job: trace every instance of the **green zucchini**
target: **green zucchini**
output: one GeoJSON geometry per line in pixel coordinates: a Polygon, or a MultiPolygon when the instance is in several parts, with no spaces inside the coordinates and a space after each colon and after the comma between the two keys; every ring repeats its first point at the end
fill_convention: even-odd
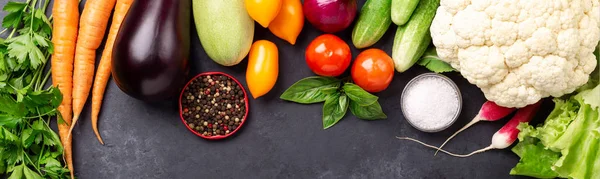
{"type": "Polygon", "coordinates": [[[413,13],[419,3],[419,0],[392,0],[391,11],[391,18],[394,23],[399,26],[405,24],[409,19],[413,13]]]}
{"type": "Polygon", "coordinates": [[[195,25],[202,46],[208,57],[217,63],[224,66],[233,66],[239,64],[248,54],[253,42],[255,22],[248,14],[245,8],[244,0],[193,0],[192,5],[195,25]]]}
{"type": "Polygon", "coordinates": [[[407,70],[417,62],[423,54],[431,42],[430,30],[429,29],[435,14],[436,10],[439,5],[439,0],[421,0],[409,21],[404,25],[398,27],[395,36],[392,49],[392,57],[394,61],[396,70],[399,72],[403,72],[407,70]]]}
{"type": "Polygon", "coordinates": [[[355,26],[352,32],[352,41],[355,47],[359,49],[368,47],[374,44],[381,39],[391,24],[392,23],[391,18],[390,12],[391,4],[391,0],[367,0],[362,8],[355,26]]]}

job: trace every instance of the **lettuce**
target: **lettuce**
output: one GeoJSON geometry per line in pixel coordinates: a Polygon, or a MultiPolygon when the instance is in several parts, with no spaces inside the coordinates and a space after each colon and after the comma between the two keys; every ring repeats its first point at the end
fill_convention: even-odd
{"type": "Polygon", "coordinates": [[[565,100],[554,98],[555,105],[554,109],[542,125],[535,127],[525,123],[519,124],[519,143],[511,150],[521,158],[519,162],[510,172],[511,175],[522,175],[541,178],[552,178],[556,177],[580,179],[596,178],[600,178],[600,121],[599,117],[600,95],[600,86],[596,85],[593,89],[587,89],[580,92],[576,95],[572,96],[565,100]]]}
{"type": "Polygon", "coordinates": [[[510,172],[511,175],[522,175],[534,177],[539,178],[553,178],[558,177],[557,173],[551,169],[552,165],[559,159],[560,153],[549,150],[544,147],[538,140],[531,137],[529,137],[521,141],[511,150],[518,155],[521,159],[520,161],[510,172]]]}

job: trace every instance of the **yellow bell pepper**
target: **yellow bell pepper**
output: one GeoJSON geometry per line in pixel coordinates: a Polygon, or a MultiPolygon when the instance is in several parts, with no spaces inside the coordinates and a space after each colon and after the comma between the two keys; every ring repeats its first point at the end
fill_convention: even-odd
{"type": "Polygon", "coordinates": [[[298,36],[303,28],[304,22],[304,17],[302,7],[300,0],[283,0],[283,3],[279,12],[277,16],[271,23],[268,27],[271,32],[276,36],[287,41],[291,44],[294,45],[298,36]]]}
{"type": "Polygon", "coordinates": [[[248,86],[250,92],[254,99],[264,95],[270,91],[274,86],[277,80],[278,76],[279,67],[278,58],[278,50],[277,46],[273,43],[269,41],[265,40],[259,40],[254,42],[250,50],[248,58],[248,65],[246,73],[246,79],[248,86]]]}
{"type": "Polygon", "coordinates": [[[282,0],[245,0],[245,3],[246,9],[250,17],[260,24],[262,26],[266,28],[269,26],[269,25],[275,18],[278,14],[281,8],[282,2],[282,0]]]}

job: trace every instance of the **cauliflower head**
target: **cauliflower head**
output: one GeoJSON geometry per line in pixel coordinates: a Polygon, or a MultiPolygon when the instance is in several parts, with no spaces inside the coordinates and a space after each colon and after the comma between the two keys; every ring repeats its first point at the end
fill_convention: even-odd
{"type": "Polygon", "coordinates": [[[536,102],[548,96],[558,97],[572,92],[577,88],[587,82],[590,74],[596,66],[597,62],[593,52],[600,39],[600,0],[442,0],[430,28],[431,35],[439,57],[450,64],[456,69],[471,83],[481,88],[486,98],[502,106],[519,108],[536,102]]]}

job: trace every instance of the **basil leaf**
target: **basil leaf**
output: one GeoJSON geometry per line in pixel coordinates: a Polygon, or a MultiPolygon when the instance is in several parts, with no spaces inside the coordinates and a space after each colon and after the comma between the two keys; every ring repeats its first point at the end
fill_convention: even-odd
{"type": "Polygon", "coordinates": [[[357,103],[351,100],[350,105],[350,110],[354,116],[355,116],[360,119],[367,120],[371,120],[386,119],[387,117],[385,113],[383,112],[381,107],[379,103],[377,102],[367,106],[361,106],[357,103]]]}
{"type": "Polygon", "coordinates": [[[313,77],[308,77],[301,80],[297,82],[288,88],[280,97],[281,99],[298,103],[304,104],[308,104],[322,102],[326,100],[330,94],[326,94],[325,92],[330,92],[335,89],[339,88],[340,82],[338,79],[329,77],[320,77],[317,76],[313,77]]]}
{"type": "Polygon", "coordinates": [[[327,129],[331,127],[341,120],[345,115],[347,111],[349,105],[349,101],[346,95],[342,94],[336,94],[334,97],[328,98],[325,102],[323,106],[323,129],[327,129]]]}
{"type": "Polygon", "coordinates": [[[362,106],[367,106],[377,102],[378,98],[377,96],[371,94],[363,89],[357,85],[352,83],[345,83],[343,87],[344,90],[346,95],[353,101],[357,103],[362,106]]]}
{"type": "Polygon", "coordinates": [[[339,90],[339,84],[338,86],[330,87],[322,88],[320,91],[324,94],[328,94],[326,95],[333,94],[334,94],[338,92],[339,90]]]}

